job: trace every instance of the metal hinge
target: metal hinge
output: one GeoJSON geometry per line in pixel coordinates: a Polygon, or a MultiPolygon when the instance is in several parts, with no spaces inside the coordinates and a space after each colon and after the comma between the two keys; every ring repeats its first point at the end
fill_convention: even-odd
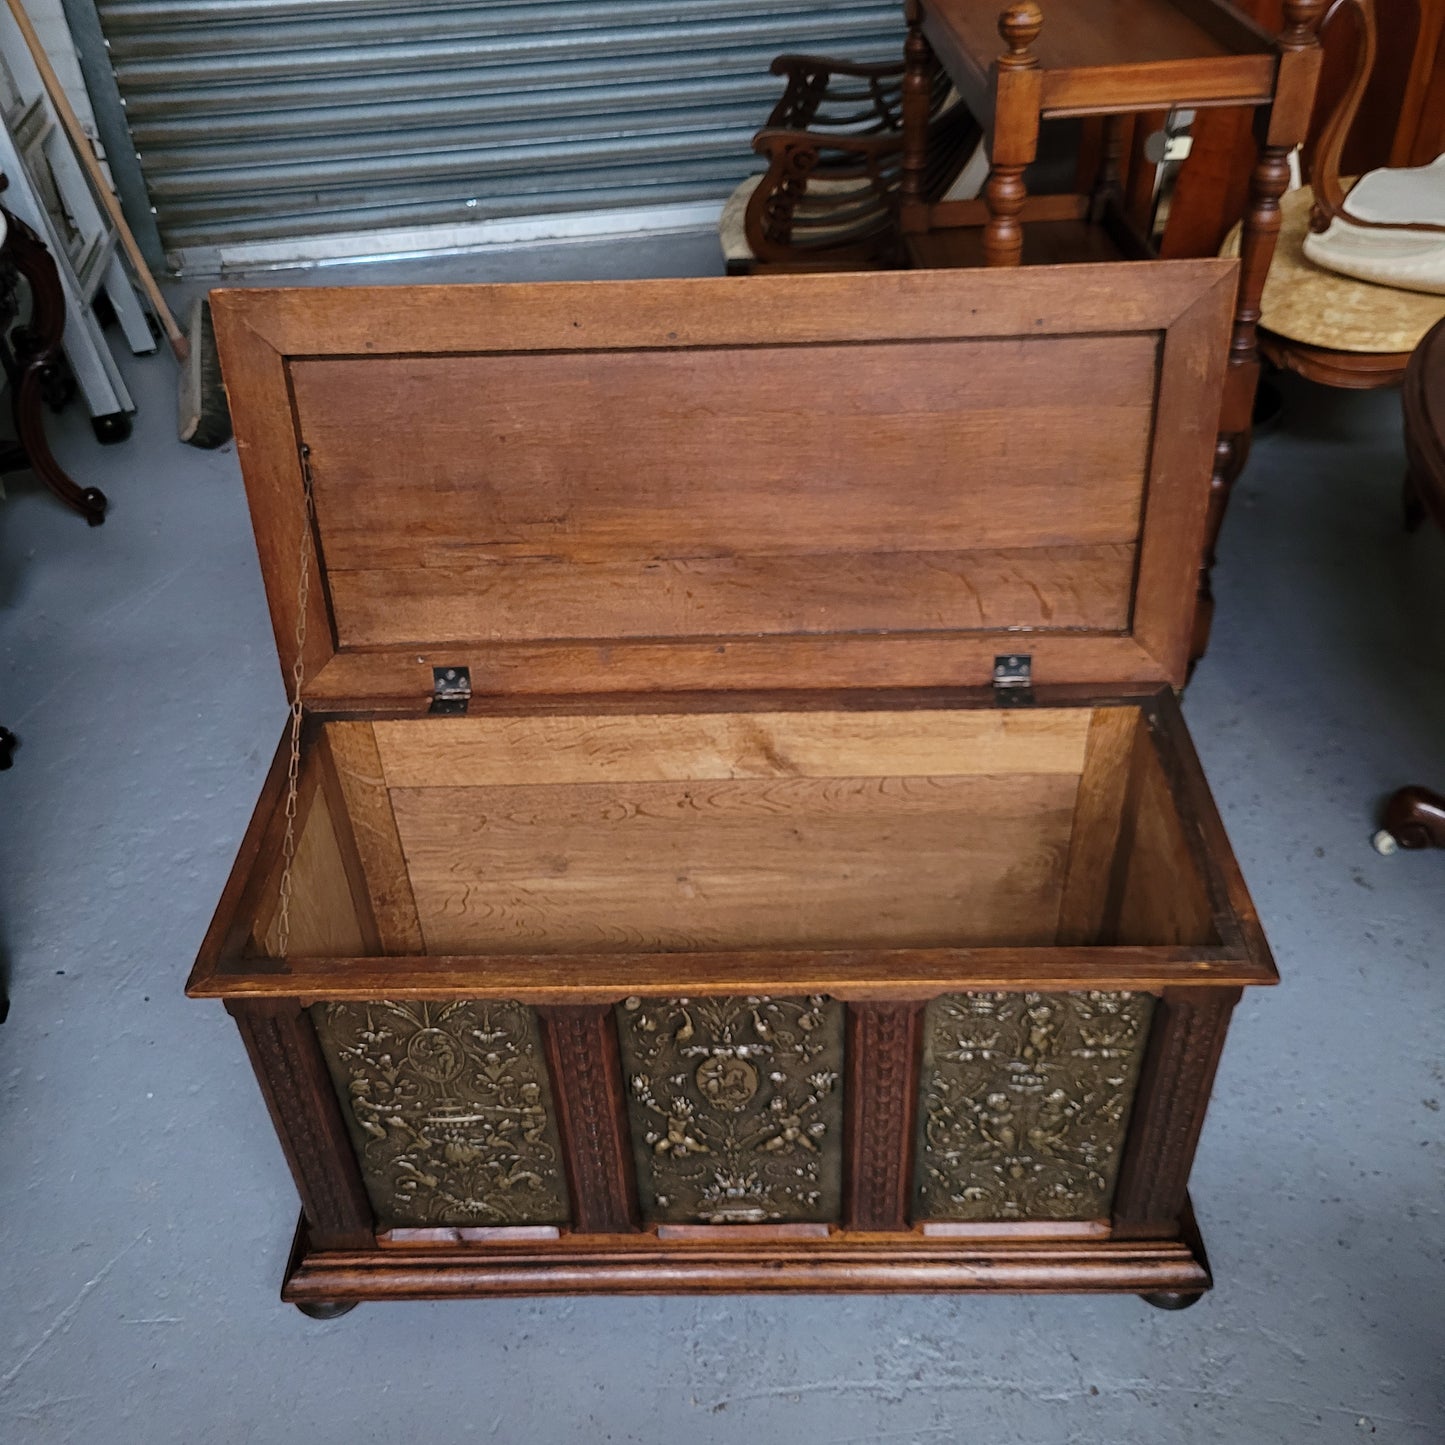
{"type": "Polygon", "coordinates": [[[463,666],[433,667],[433,693],[429,712],[433,715],[462,715],[466,713],[471,695],[471,684],[469,668],[463,666]]]}
{"type": "Polygon", "coordinates": [[[1030,705],[1034,701],[1032,689],[1032,660],[1030,654],[1009,654],[994,657],[993,684],[996,702],[1002,706],[1030,705]]]}

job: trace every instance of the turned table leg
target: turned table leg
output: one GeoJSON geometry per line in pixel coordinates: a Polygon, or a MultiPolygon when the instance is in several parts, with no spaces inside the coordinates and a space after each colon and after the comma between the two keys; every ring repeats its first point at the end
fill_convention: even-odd
{"type": "Polygon", "coordinates": [[[1023,252],[1023,228],[1019,218],[1028,195],[1023,173],[1036,156],[1041,92],[1039,64],[1031,49],[1043,26],[1042,11],[1032,0],[1019,0],[1003,11],[997,28],[1009,49],[996,62],[997,88],[990,149],[991,171],[983,193],[988,215],[983,236],[985,264],[990,267],[1021,265],[1023,252]]]}
{"type": "Polygon", "coordinates": [[[1257,117],[1258,155],[1240,235],[1240,277],[1230,347],[1224,403],[1198,587],[1198,600],[1191,659],[1197,661],[1207,646],[1213,606],[1210,578],[1218,538],[1233,485],[1247,459],[1255,395],[1260,372],[1258,337],[1262,295],[1281,224],[1280,201],[1290,182],[1289,156],[1308,128],[1320,63],[1317,31],[1326,0],[1285,0],[1285,27],[1277,42],[1280,58],[1274,105],[1257,117]]]}

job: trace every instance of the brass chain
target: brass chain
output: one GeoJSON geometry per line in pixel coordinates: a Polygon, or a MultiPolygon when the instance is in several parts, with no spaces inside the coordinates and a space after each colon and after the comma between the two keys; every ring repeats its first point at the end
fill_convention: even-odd
{"type": "Polygon", "coordinates": [[[310,469],[303,449],[304,492],[305,498],[300,551],[297,596],[298,607],[295,634],[296,653],[293,666],[290,708],[290,746],[283,846],[283,869],[280,882],[277,922],[277,955],[284,958],[288,950],[290,935],[290,908],[292,897],[292,874],[296,848],[295,823],[297,813],[303,712],[302,692],[304,679],[306,632],[309,603],[313,509],[310,469]]]}

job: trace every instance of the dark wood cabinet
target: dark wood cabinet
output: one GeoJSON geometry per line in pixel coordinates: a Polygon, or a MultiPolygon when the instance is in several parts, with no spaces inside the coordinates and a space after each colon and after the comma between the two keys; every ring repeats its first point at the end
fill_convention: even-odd
{"type": "Polygon", "coordinates": [[[569,285],[214,292],[214,315],[282,664],[297,690],[295,732],[284,739],[188,988],[235,1015],[300,1192],[304,1215],[283,1296],[316,1313],[371,1298],[588,1291],[1127,1290],[1183,1304],[1211,1283],[1185,1189],[1229,1015],[1246,986],[1274,982],[1275,971],[1174,699],[1185,673],[1237,271],[1230,262],[1110,266],[569,285]]]}

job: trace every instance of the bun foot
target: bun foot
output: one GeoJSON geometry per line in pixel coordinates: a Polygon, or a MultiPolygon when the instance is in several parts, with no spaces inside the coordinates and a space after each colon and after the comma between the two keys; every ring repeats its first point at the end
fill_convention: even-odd
{"type": "Polygon", "coordinates": [[[357,1301],[303,1301],[295,1303],[295,1307],[304,1315],[314,1320],[323,1321],[336,1319],[357,1308],[357,1301]]]}
{"type": "Polygon", "coordinates": [[[1186,1309],[1197,1303],[1202,1297],[1202,1292],[1182,1292],[1160,1291],[1158,1292],[1145,1293],[1140,1296],[1145,1302],[1158,1309],[1173,1311],[1186,1309]]]}

